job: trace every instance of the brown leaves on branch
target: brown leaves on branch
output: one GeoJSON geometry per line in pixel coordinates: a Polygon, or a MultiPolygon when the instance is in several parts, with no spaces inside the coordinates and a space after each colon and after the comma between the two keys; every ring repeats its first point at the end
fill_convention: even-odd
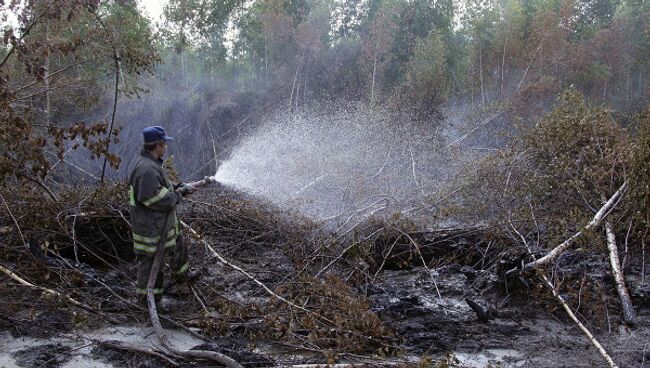
{"type": "Polygon", "coordinates": [[[91,158],[96,159],[107,157],[109,163],[113,168],[117,169],[121,161],[120,157],[107,151],[108,143],[119,143],[119,128],[113,129],[113,137],[108,142],[108,138],[101,138],[108,133],[108,124],[104,122],[88,125],[83,123],[79,123],[65,129],[53,127],[48,127],[48,131],[52,138],[54,146],[57,150],[57,155],[59,159],[63,160],[66,147],[66,142],[75,142],[71,148],[78,149],[80,144],[91,153],[91,158]]]}
{"type": "Polygon", "coordinates": [[[630,171],[630,180],[631,184],[628,196],[631,202],[641,204],[632,215],[641,225],[643,237],[647,234],[650,222],[650,190],[650,108],[637,117],[638,124],[637,139],[634,143],[630,171]]]}
{"type": "Polygon", "coordinates": [[[393,355],[398,353],[396,334],[387,327],[374,312],[370,311],[368,301],[353,291],[351,287],[337,277],[329,276],[323,280],[309,277],[304,277],[277,290],[285,298],[314,312],[310,313],[297,310],[290,310],[290,306],[278,301],[271,304],[265,318],[265,324],[270,328],[266,331],[270,336],[282,338],[297,343],[308,341],[323,348],[354,353],[375,351],[382,355],[393,355]]]}
{"type": "Polygon", "coordinates": [[[66,151],[82,147],[89,151],[92,159],[106,158],[111,167],[118,168],[121,159],[109,150],[111,144],[119,141],[117,128],[110,132],[107,122],[92,123],[67,121],[70,117],[94,108],[104,95],[103,87],[106,71],[114,72],[114,50],[118,50],[128,73],[123,79],[119,92],[126,94],[137,93],[139,87],[127,76],[140,74],[144,70],[149,70],[158,59],[155,49],[151,47],[151,32],[145,20],[132,5],[122,5],[94,0],[56,0],[47,2],[29,1],[19,8],[13,8],[18,16],[19,26],[14,29],[10,27],[4,32],[3,41],[8,50],[0,64],[0,147],[4,148],[0,160],[0,183],[10,177],[45,177],[51,165],[45,153],[53,150],[59,160],[63,160],[66,151]]]}

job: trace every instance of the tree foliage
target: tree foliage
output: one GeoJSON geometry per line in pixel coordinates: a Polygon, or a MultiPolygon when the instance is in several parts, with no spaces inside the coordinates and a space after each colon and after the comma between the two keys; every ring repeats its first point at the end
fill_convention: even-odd
{"type": "Polygon", "coordinates": [[[0,159],[0,180],[4,183],[7,179],[44,177],[48,173],[53,161],[64,160],[65,153],[82,145],[90,151],[92,158],[107,157],[112,166],[118,167],[120,158],[109,150],[110,142],[117,142],[117,135],[110,137],[106,120],[102,119],[98,122],[87,122],[84,117],[101,105],[104,91],[113,87],[125,94],[137,93],[138,89],[135,76],[149,70],[158,57],[156,51],[150,47],[152,38],[148,21],[139,14],[134,4],[78,0],[28,1],[21,5],[15,2],[2,6],[4,14],[18,14],[18,26],[6,28],[4,34],[6,49],[0,67],[0,117],[0,144],[3,153],[0,159]],[[108,82],[110,74],[123,76],[120,84],[111,86],[108,82]]]}
{"type": "MultiPolygon", "coordinates": [[[[486,157],[477,170],[465,175],[463,181],[467,195],[458,205],[460,217],[466,219],[468,215],[478,221],[499,224],[508,229],[514,221],[519,227],[540,235],[545,243],[559,243],[588,223],[597,211],[625,181],[630,184],[630,191],[609,218],[615,225],[627,229],[629,224],[633,243],[638,245],[645,235],[648,203],[647,164],[640,161],[647,158],[647,117],[642,115],[636,119],[636,123],[625,128],[621,124],[622,118],[609,109],[589,104],[577,90],[568,90],[561,97],[558,105],[531,127],[525,128],[520,137],[514,141],[508,149],[486,157]]],[[[597,241],[592,245],[603,245],[597,241]]]]}
{"type": "Polygon", "coordinates": [[[307,88],[312,100],[336,94],[367,101],[401,101],[405,84],[428,82],[414,79],[414,67],[428,61],[435,65],[436,82],[425,87],[426,94],[441,96],[443,101],[460,97],[481,105],[507,100],[514,101],[515,115],[521,117],[540,115],[561,91],[572,85],[584,93],[587,98],[610,103],[628,113],[643,109],[648,93],[648,6],[642,2],[606,0],[573,0],[569,1],[537,0],[479,1],[375,0],[344,2],[329,0],[316,3],[284,0],[261,0],[248,3],[233,1],[170,2],[167,8],[168,28],[176,31],[175,41],[190,45],[184,52],[195,53],[210,64],[211,73],[221,75],[235,72],[237,82],[247,81],[255,85],[264,80],[279,88],[271,88],[286,98],[295,87],[294,78],[307,88]],[[422,48],[432,48],[435,41],[436,55],[426,54],[422,48]]]}

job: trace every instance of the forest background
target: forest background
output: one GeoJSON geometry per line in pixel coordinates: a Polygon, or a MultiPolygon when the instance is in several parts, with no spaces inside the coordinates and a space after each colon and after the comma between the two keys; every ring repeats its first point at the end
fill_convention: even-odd
{"type": "MultiPolygon", "coordinates": [[[[300,110],[314,105],[357,104],[371,111],[376,105],[396,116],[393,124],[420,121],[432,132],[456,123],[463,134],[477,128],[478,149],[503,148],[517,121],[529,125],[555,104],[560,93],[570,85],[582,93],[590,103],[604,104],[619,114],[633,115],[647,107],[650,45],[647,16],[649,5],[644,1],[359,1],[232,1],[169,1],[156,28],[134,1],[53,1],[3,2],[4,16],[19,14],[18,23],[9,21],[4,41],[7,46],[2,64],[4,105],[3,146],[7,148],[2,164],[4,173],[43,174],[60,159],[47,144],[43,152],[22,142],[71,140],[80,134],[81,126],[97,123],[94,145],[88,142],[94,157],[108,155],[116,169],[118,155],[124,159],[136,153],[140,127],[155,123],[163,125],[181,140],[172,149],[184,177],[201,175],[214,170],[199,172],[212,155],[212,141],[216,140],[219,151],[227,151],[236,144],[232,137],[246,127],[259,125],[261,115],[273,109],[300,110]],[[487,111],[501,113],[481,129],[479,115],[487,111]],[[110,148],[106,143],[120,128],[122,143],[110,148]],[[114,99],[118,101],[113,117],[114,99]]],[[[107,175],[114,180],[124,176],[124,168],[106,172],[104,163],[72,158],[72,143],[60,148],[71,157],[59,165],[84,180],[107,175]]]]}

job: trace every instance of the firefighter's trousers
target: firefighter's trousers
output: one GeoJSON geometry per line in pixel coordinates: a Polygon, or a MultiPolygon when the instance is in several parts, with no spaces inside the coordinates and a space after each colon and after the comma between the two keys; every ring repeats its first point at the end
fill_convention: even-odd
{"type": "MultiPolygon", "coordinates": [[[[183,280],[189,268],[188,259],[188,252],[183,239],[183,235],[181,233],[176,240],[176,245],[165,250],[168,256],[172,277],[175,281],[179,282],[183,280]]],[[[151,256],[138,254],[136,258],[137,268],[136,293],[138,297],[138,302],[146,307],[146,296],[148,279],[155,259],[155,252],[151,256]]],[[[160,267],[153,290],[156,302],[160,302],[163,292],[164,272],[164,267],[160,267]]]]}

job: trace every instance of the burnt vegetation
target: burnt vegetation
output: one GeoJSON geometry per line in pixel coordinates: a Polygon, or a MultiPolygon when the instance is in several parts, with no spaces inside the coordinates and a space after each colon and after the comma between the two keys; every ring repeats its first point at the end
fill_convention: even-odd
{"type": "MultiPolygon", "coordinates": [[[[37,0],[0,2],[5,27],[0,71],[0,328],[10,337],[52,338],[77,333],[93,346],[91,356],[118,366],[203,366],[207,359],[182,355],[160,344],[143,346],[122,341],[88,338],[83,331],[148,323],[148,311],[135,304],[133,254],[124,164],[140,150],[140,128],[158,123],[178,138],[165,165],[173,179],[195,179],[212,174],[266,128],[292,144],[291,132],[326,132],[322,137],[303,137],[310,150],[258,148],[292,158],[320,153],[316,160],[255,166],[247,175],[265,175],[264,186],[296,184],[301,190],[257,193],[235,185],[200,190],[178,206],[193,266],[204,274],[190,285],[164,285],[173,306],[161,315],[163,325],[202,340],[187,351],[219,353],[245,366],[346,363],[373,366],[464,366],[458,352],[480,353],[492,349],[514,349],[524,355],[513,359],[535,366],[586,365],[639,366],[648,359],[643,344],[649,333],[650,284],[646,248],[650,218],[650,7],[643,1],[301,1],[169,1],[159,25],[147,18],[135,1],[37,0]],[[323,130],[312,129],[338,113],[336,123],[323,130]],[[361,138],[336,145],[321,142],[348,136],[361,138]],[[561,326],[531,323],[551,317],[561,326]],[[300,121],[317,120],[302,131],[300,121]]],[[[12,352],[17,365],[58,367],[70,361],[75,348],[58,342],[12,352]]]]}

